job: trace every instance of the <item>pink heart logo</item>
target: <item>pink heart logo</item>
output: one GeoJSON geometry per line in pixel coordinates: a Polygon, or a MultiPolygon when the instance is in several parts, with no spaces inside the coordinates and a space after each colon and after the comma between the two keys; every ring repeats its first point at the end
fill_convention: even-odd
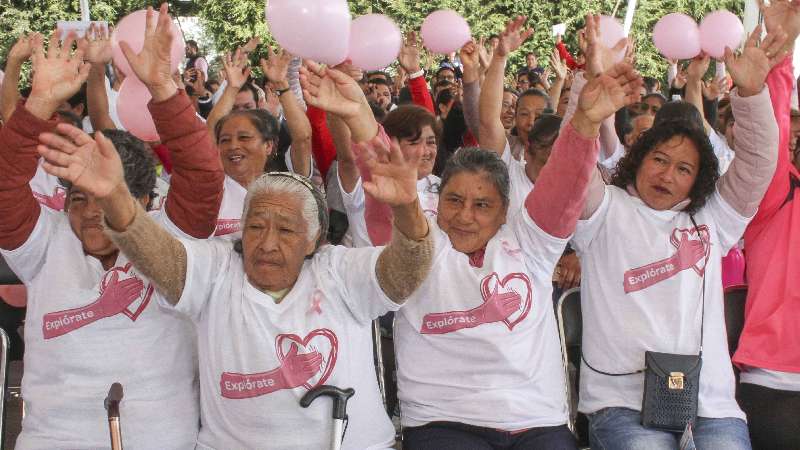
{"type": "MultiPolygon", "coordinates": [[[[139,297],[130,304],[122,313],[135,322],[149,304],[154,290],[150,283],[146,283],[146,289],[143,289],[139,297]]],[[[129,278],[140,278],[134,273],[129,273],[133,266],[130,261],[123,267],[115,267],[111,269],[106,273],[101,281],[100,291],[101,295],[107,287],[113,273],[115,272],[119,274],[119,281],[129,278]]]]}
{"type": "Polygon", "coordinates": [[[701,225],[694,229],[674,229],[669,240],[675,248],[678,249],[681,241],[684,239],[688,239],[691,241],[699,241],[702,243],[704,250],[704,257],[696,264],[692,268],[699,276],[703,276],[706,265],[710,255],[711,248],[710,233],[708,227],[705,225],[701,225]]]}
{"type": "Polygon", "coordinates": [[[302,386],[309,390],[326,382],[330,376],[335,366],[338,352],[338,340],[334,332],[328,329],[316,329],[307,334],[305,338],[301,338],[294,334],[281,334],[276,337],[276,352],[282,364],[292,345],[295,344],[298,349],[298,354],[309,353],[317,351],[324,357],[318,373],[302,386]]]}
{"type": "Polygon", "coordinates": [[[493,291],[498,294],[509,293],[515,293],[519,295],[522,300],[519,309],[502,321],[508,326],[510,331],[527,316],[532,306],[532,285],[527,275],[523,273],[513,273],[506,275],[501,281],[497,273],[493,273],[483,279],[481,283],[481,294],[485,303],[491,298],[493,291]]]}

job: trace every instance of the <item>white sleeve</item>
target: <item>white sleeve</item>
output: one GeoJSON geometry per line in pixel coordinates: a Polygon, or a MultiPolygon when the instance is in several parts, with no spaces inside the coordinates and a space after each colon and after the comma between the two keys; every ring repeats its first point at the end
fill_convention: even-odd
{"type": "Polygon", "coordinates": [[[301,86],[299,80],[299,71],[302,64],[302,58],[296,57],[290,62],[287,74],[287,78],[290,89],[305,111],[307,108],[303,95],[301,86]]]}
{"type": "Polygon", "coordinates": [[[366,226],[365,213],[365,195],[362,184],[362,179],[359,178],[352,192],[347,193],[341,185],[341,180],[337,175],[343,206],[348,219],[349,231],[353,239],[353,244],[358,247],[365,246],[371,246],[371,243],[366,226]]]}
{"type": "MultiPolygon", "coordinates": [[[[180,240],[186,251],[187,265],[185,284],[181,297],[174,308],[178,311],[186,315],[195,322],[199,321],[213,296],[224,294],[216,291],[225,277],[239,273],[243,273],[243,268],[233,268],[232,264],[241,264],[241,258],[234,258],[233,242],[218,240],[180,240]]],[[[160,303],[166,306],[166,301],[160,303]]]]}
{"type": "Polygon", "coordinates": [[[350,249],[338,246],[328,246],[314,261],[316,274],[325,273],[329,275],[327,289],[332,289],[344,302],[353,316],[358,322],[366,324],[390,311],[398,310],[400,306],[389,299],[379,285],[376,273],[376,264],[384,247],[370,247],[354,249],[350,249]]]}
{"type": "Polygon", "coordinates": [[[220,99],[224,92],[228,84],[227,80],[223,80],[216,92],[213,94],[211,100],[214,105],[216,105],[220,99]]]}
{"type": "Polygon", "coordinates": [[[735,154],[732,149],[728,146],[727,141],[721,137],[719,135],[713,128],[709,133],[708,137],[719,162],[720,175],[724,174],[728,169],[735,156],[735,154]]]}
{"type": "Polygon", "coordinates": [[[704,208],[704,212],[710,214],[714,222],[716,231],[718,235],[722,255],[726,255],[732,247],[738,243],[752,217],[745,217],[736,212],[732,206],[726,202],[716,189],[704,208]]]}
{"type": "Polygon", "coordinates": [[[577,224],[575,233],[570,243],[575,250],[579,252],[586,251],[605,224],[609,209],[612,196],[614,193],[612,187],[606,186],[602,201],[600,205],[590,218],[583,220],[579,220],[577,224]]]}
{"type": "Polygon", "coordinates": [[[618,144],[614,152],[610,157],[600,160],[599,163],[604,167],[610,170],[615,169],[618,162],[625,154],[625,148],[620,141],[618,144]]]}
{"type": "Polygon", "coordinates": [[[284,155],[285,163],[289,171],[308,178],[312,178],[315,170],[315,164],[314,160],[313,155],[309,154],[310,163],[309,166],[309,173],[305,174],[303,173],[299,173],[293,168],[291,153],[292,155],[292,146],[290,145],[284,155]]]}
{"type": "MultiPolygon", "coordinates": [[[[46,260],[48,248],[54,236],[58,231],[58,224],[60,220],[66,221],[64,213],[53,211],[45,207],[40,207],[40,213],[36,225],[27,240],[19,247],[11,251],[0,249],[2,255],[9,267],[23,283],[28,284],[37,276],[46,260]]],[[[67,229],[69,233],[73,233],[71,229],[67,229]]]]}
{"type": "Polygon", "coordinates": [[[525,256],[526,264],[532,269],[546,273],[552,273],[558,260],[562,255],[570,238],[561,239],[551,235],[540,228],[526,212],[515,215],[509,221],[511,228],[514,232],[520,244],[520,246],[525,256]]]}

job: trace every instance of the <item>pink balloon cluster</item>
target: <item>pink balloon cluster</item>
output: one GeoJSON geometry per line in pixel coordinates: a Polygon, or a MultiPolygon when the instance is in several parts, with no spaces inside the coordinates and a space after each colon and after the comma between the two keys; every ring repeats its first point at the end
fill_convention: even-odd
{"type": "Polygon", "coordinates": [[[349,48],[351,17],[346,0],[269,0],[266,9],[266,16],[270,31],[280,46],[294,55],[331,65],[339,64],[347,58],[349,48]]]}
{"type": "Polygon", "coordinates": [[[740,19],[734,14],[728,11],[721,10],[707,14],[699,26],[691,16],[680,13],[668,14],[660,19],[653,30],[653,42],[663,56],[669,59],[691,59],[703,52],[714,58],[724,57],[725,47],[734,50],[740,46],[744,37],[744,28],[740,19]]]}
{"type": "MultiPolygon", "coordinates": [[[[128,15],[119,22],[112,36],[112,55],[115,66],[127,76],[121,85],[117,100],[117,112],[122,126],[133,135],[145,141],[155,141],[159,139],[153,120],[147,106],[151,98],[151,94],[147,88],[138,78],[130,66],[121,49],[120,42],[125,41],[134,52],[138,53],[143,49],[147,10],[140,10],[128,15]]],[[[173,40],[170,53],[171,57],[170,63],[173,72],[179,69],[185,52],[185,44],[180,30],[173,21],[172,28],[173,40]]],[[[154,11],[154,20],[158,19],[159,13],[154,11]]]]}

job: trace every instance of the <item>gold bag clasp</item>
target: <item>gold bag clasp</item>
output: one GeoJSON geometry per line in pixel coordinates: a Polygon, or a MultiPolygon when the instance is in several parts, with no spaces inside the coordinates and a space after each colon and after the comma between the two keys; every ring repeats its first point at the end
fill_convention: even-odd
{"type": "Polygon", "coordinates": [[[672,390],[684,390],[684,381],[685,377],[683,372],[671,372],[668,378],[668,388],[672,390]]]}

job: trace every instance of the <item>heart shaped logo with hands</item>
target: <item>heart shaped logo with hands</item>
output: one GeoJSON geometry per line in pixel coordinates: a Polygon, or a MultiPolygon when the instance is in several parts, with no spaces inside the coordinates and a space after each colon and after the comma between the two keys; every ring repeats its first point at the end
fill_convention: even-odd
{"type": "Polygon", "coordinates": [[[688,239],[690,241],[699,241],[703,244],[704,256],[697,263],[692,266],[693,270],[700,276],[703,276],[707,262],[710,256],[711,248],[710,233],[708,227],[705,225],[701,225],[696,228],[688,229],[674,229],[670,237],[670,242],[676,249],[680,249],[680,244],[684,239],[688,239]]]}
{"type": "Polygon", "coordinates": [[[501,281],[497,273],[492,273],[483,279],[481,283],[481,294],[484,302],[486,302],[495,294],[514,293],[520,296],[521,301],[518,310],[515,311],[505,319],[503,321],[510,330],[526,318],[532,306],[532,285],[527,275],[523,273],[513,273],[506,275],[501,281]]]}
{"type": "Polygon", "coordinates": [[[316,351],[322,355],[323,359],[318,372],[305,383],[302,386],[309,390],[325,383],[330,376],[335,366],[338,352],[338,340],[334,332],[328,329],[316,329],[307,334],[305,338],[301,338],[297,335],[293,334],[281,334],[276,337],[276,352],[281,363],[285,360],[290,351],[292,345],[296,345],[298,354],[304,354],[316,351]]]}
{"type": "MultiPolygon", "coordinates": [[[[135,322],[149,304],[154,290],[153,286],[149,283],[145,283],[146,288],[142,289],[140,294],[122,313],[135,322]]],[[[112,278],[113,274],[117,274],[119,278],[118,281],[122,281],[131,278],[140,279],[135,272],[131,273],[132,263],[128,262],[124,267],[115,267],[111,269],[104,275],[100,285],[100,294],[104,292],[112,278]]]]}

